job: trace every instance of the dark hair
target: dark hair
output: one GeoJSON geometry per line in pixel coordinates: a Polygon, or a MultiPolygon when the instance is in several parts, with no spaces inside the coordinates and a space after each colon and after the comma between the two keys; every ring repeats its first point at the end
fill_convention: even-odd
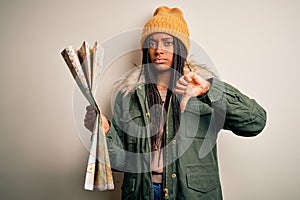
{"type": "MultiPolygon", "coordinates": [[[[158,134],[162,126],[165,125],[161,123],[165,121],[165,116],[163,116],[162,104],[163,104],[160,94],[156,86],[156,82],[155,75],[151,69],[151,64],[150,57],[148,52],[149,36],[145,41],[143,47],[143,51],[142,62],[144,69],[145,78],[146,84],[146,98],[150,109],[154,104],[155,108],[150,110],[151,126],[152,144],[155,143],[160,136],[158,134]]],[[[186,60],[187,55],[187,51],[185,47],[181,41],[178,38],[174,37],[174,53],[172,65],[171,75],[166,98],[164,108],[167,112],[169,105],[172,109],[174,125],[175,134],[179,128],[180,122],[180,114],[181,112],[180,107],[180,103],[181,95],[174,94],[173,91],[179,78],[183,75],[183,70],[186,60]],[[168,104],[171,103],[171,105],[168,104]]],[[[153,145],[150,146],[153,148],[153,145]]]]}

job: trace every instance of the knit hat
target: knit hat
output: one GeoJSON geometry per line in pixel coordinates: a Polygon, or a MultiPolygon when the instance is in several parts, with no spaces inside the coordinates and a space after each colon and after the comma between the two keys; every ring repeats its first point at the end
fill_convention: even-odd
{"type": "Polygon", "coordinates": [[[189,50],[190,44],[190,36],[188,26],[184,18],[183,13],[179,8],[171,8],[164,6],[160,6],[162,7],[157,8],[154,13],[152,18],[144,25],[144,27],[141,40],[141,46],[143,46],[144,42],[147,37],[153,33],[157,32],[161,32],[169,34],[179,39],[184,45],[185,46],[187,51],[189,50]]]}

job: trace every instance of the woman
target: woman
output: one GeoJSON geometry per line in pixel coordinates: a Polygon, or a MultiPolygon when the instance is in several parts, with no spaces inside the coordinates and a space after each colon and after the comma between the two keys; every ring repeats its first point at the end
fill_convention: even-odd
{"type": "MultiPolygon", "coordinates": [[[[214,74],[199,66],[194,65],[186,61],[190,45],[189,31],[182,12],[177,8],[169,8],[164,6],[156,9],[152,18],[145,24],[141,41],[143,55],[142,60],[142,67],[137,69],[127,77],[117,82],[116,86],[118,93],[116,99],[112,121],[108,122],[105,116],[102,116],[104,130],[106,135],[112,168],[125,172],[122,190],[122,199],[222,199],[222,195],[218,172],[217,151],[215,145],[217,134],[222,128],[229,130],[240,136],[255,136],[263,130],[266,120],[266,112],[254,100],[250,99],[232,86],[221,81],[214,77],[214,74]]],[[[95,121],[95,112],[91,107],[87,107],[87,113],[85,119],[85,126],[91,131],[95,121]]]]}

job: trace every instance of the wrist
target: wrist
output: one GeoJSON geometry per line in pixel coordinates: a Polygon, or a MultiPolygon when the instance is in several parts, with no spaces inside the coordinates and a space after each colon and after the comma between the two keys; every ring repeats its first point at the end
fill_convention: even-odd
{"type": "Polygon", "coordinates": [[[108,119],[105,127],[104,129],[103,127],[105,135],[107,135],[110,129],[111,123],[108,119]]]}
{"type": "Polygon", "coordinates": [[[209,91],[211,84],[209,81],[205,80],[206,84],[206,86],[204,90],[205,90],[204,94],[202,95],[204,95],[209,91]]]}
{"type": "Polygon", "coordinates": [[[201,97],[205,96],[208,92],[210,88],[211,85],[209,81],[205,80],[205,83],[204,81],[203,85],[200,86],[199,95],[198,93],[197,97],[201,97]]]}

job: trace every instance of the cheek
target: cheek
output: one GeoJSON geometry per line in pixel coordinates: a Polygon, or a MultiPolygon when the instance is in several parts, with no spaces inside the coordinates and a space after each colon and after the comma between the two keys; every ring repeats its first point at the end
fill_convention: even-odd
{"type": "Polygon", "coordinates": [[[172,53],[174,52],[169,52],[167,56],[170,61],[173,61],[174,54],[172,53]]]}
{"type": "Polygon", "coordinates": [[[155,56],[155,54],[153,50],[149,49],[148,52],[150,59],[153,60],[155,56]]]}

